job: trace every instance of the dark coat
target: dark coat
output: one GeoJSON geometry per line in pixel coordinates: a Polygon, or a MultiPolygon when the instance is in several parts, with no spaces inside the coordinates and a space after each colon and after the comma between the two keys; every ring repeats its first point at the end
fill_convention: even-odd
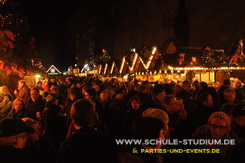
{"type": "Polygon", "coordinates": [[[34,101],[31,100],[31,99],[26,102],[27,114],[27,116],[33,119],[37,120],[36,115],[37,112],[40,112],[42,114],[45,107],[45,101],[40,98],[38,100],[34,102],[34,101]]]}
{"type": "Polygon", "coordinates": [[[12,163],[16,162],[21,163],[36,163],[35,159],[32,158],[32,157],[26,150],[14,148],[9,146],[4,146],[0,145],[0,162],[3,163],[12,163]]]}
{"type": "Polygon", "coordinates": [[[67,163],[94,162],[115,162],[115,157],[111,143],[107,138],[94,129],[92,128],[85,127],[76,131],[69,139],[62,143],[61,147],[58,153],[57,162],[58,163],[67,163]]]}
{"type": "Polygon", "coordinates": [[[131,136],[131,127],[134,120],[141,115],[139,110],[130,109],[123,115],[122,124],[122,136],[125,138],[130,138],[131,136]]]}
{"type": "Polygon", "coordinates": [[[14,117],[23,118],[27,116],[27,109],[24,108],[22,109],[17,112],[16,111],[15,109],[11,109],[10,112],[9,112],[7,117],[14,117]]]}
{"type": "Polygon", "coordinates": [[[182,98],[183,99],[184,107],[188,114],[190,114],[194,109],[193,97],[192,93],[187,91],[183,89],[182,90],[176,93],[176,97],[182,98]]]}

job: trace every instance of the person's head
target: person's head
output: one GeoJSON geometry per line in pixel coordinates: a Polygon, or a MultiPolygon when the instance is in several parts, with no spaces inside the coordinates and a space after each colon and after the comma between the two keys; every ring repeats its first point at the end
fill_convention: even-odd
{"type": "Polygon", "coordinates": [[[193,86],[196,88],[194,89],[198,89],[199,85],[199,81],[197,80],[196,79],[193,83],[193,86]]]}
{"type": "Polygon", "coordinates": [[[162,85],[158,85],[154,87],[153,91],[154,97],[160,101],[161,102],[163,102],[163,100],[166,95],[166,93],[164,87],[162,85]]]}
{"type": "Polygon", "coordinates": [[[26,84],[25,80],[19,80],[18,83],[18,87],[19,89],[26,85],[26,84]]]}
{"type": "Polygon", "coordinates": [[[34,132],[33,128],[26,126],[26,125],[21,119],[15,118],[5,118],[1,120],[0,125],[0,144],[2,145],[9,146],[20,149],[24,148],[26,143],[27,137],[27,133],[32,133],[34,132]]]}
{"type": "Polygon", "coordinates": [[[235,83],[235,88],[242,88],[242,82],[239,80],[238,79],[235,83]]]}
{"type": "Polygon", "coordinates": [[[224,97],[227,103],[233,103],[235,101],[236,97],[236,93],[234,89],[225,89],[223,93],[224,93],[224,97]]]}
{"type": "Polygon", "coordinates": [[[73,87],[72,89],[71,87],[69,94],[69,98],[72,100],[76,97],[80,95],[81,95],[81,90],[77,87],[73,87]]]}
{"type": "Polygon", "coordinates": [[[244,128],[245,128],[245,106],[244,104],[240,104],[238,105],[233,109],[232,114],[233,118],[235,122],[236,123],[240,126],[244,128]]]}
{"type": "Polygon", "coordinates": [[[172,95],[166,95],[164,99],[164,104],[165,106],[167,111],[172,112],[177,112],[179,109],[179,103],[176,97],[172,95]]]}
{"type": "Polygon", "coordinates": [[[128,108],[131,108],[135,110],[138,110],[141,105],[142,104],[140,99],[138,98],[140,97],[134,96],[130,98],[128,102],[128,108]]]}
{"type": "Polygon", "coordinates": [[[83,127],[89,127],[93,126],[96,120],[98,120],[98,116],[95,109],[93,104],[88,100],[84,99],[80,99],[73,103],[73,104],[70,111],[70,115],[72,120],[74,124],[76,129],[79,129],[83,127]]]}
{"type": "Polygon", "coordinates": [[[53,105],[58,105],[58,96],[56,94],[50,93],[45,97],[46,105],[46,107],[49,107],[53,105]]]}
{"type": "Polygon", "coordinates": [[[40,88],[42,88],[42,82],[40,80],[38,83],[37,81],[37,86],[40,88]]]}
{"type": "Polygon", "coordinates": [[[214,102],[211,95],[208,93],[203,93],[199,95],[198,100],[200,103],[201,104],[207,107],[208,107],[212,108],[214,103],[214,102]]]}
{"type": "Polygon", "coordinates": [[[108,93],[106,91],[102,91],[100,94],[100,99],[103,101],[108,101],[108,97],[109,97],[108,93]]]}
{"type": "Polygon", "coordinates": [[[232,114],[233,109],[235,108],[236,104],[232,103],[226,103],[222,105],[220,109],[220,111],[224,112],[225,113],[229,116],[231,120],[233,119],[232,114]]]}
{"type": "Polygon", "coordinates": [[[25,104],[23,99],[19,98],[18,98],[14,100],[12,105],[12,109],[16,109],[14,110],[18,111],[22,109],[25,108],[25,104]]]}
{"type": "Polygon", "coordinates": [[[174,93],[174,89],[172,85],[170,84],[165,84],[164,86],[166,93],[166,95],[173,95],[174,93]]]}
{"type": "Polygon", "coordinates": [[[39,92],[40,91],[36,88],[32,88],[30,92],[30,96],[32,101],[34,101],[34,102],[38,100],[40,95],[39,92]]]}
{"type": "Polygon", "coordinates": [[[51,93],[53,93],[58,95],[59,93],[59,88],[56,86],[54,86],[50,89],[51,93]]]}
{"type": "Polygon", "coordinates": [[[223,81],[223,85],[228,86],[232,85],[231,84],[231,83],[230,79],[226,79],[223,81]]]}
{"type": "Polygon", "coordinates": [[[122,100],[124,96],[123,91],[121,88],[117,88],[115,91],[115,98],[118,100],[122,100]]]}
{"type": "Polygon", "coordinates": [[[83,87],[83,83],[81,82],[77,82],[76,87],[81,88],[83,87]]]}
{"type": "Polygon", "coordinates": [[[87,90],[86,89],[85,96],[84,98],[88,100],[91,99],[96,96],[96,90],[93,88],[91,88],[87,90]]]}
{"type": "Polygon", "coordinates": [[[27,126],[33,128],[34,132],[30,134],[27,135],[27,140],[31,142],[32,143],[34,143],[39,140],[39,133],[40,135],[39,127],[39,123],[35,120],[28,117],[24,117],[26,118],[22,118],[22,122],[23,120],[26,125],[27,126]]]}
{"type": "Polygon", "coordinates": [[[188,81],[184,81],[182,84],[182,89],[187,90],[185,91],[190,92],[192,88],[191,84],[192,83],[188,81]]]}
{"type": "Polygon", "coordinates": [[[156,118],[160,120],[165,124],[166,130],[168,130],[169,117],[168,116],[166,112],[160,109],[153,108],[149,108],[142,113],[142,117],[151,117],[156,118]]]}
{"type": "Polygon", "coordinates": [[[99,85],[96,84],[91,87],[94,88],[97,93],[98,91],[99,93],[100,89],[99,85]]]}
{"type": "Polygon", "coordinates": [[[138,89],[138,92],[144,94],[148,93],[147,92],[146,87],[145,85],[140,85],[138,89]]]}
{"type": "MultiPolygon", "coordinates": [[[[144,140],[146,139],[151,140],[149,139],[160,140],[158,141],[163,140],[166,138],[164,137],[166,130],[166,128],[163,122],[160,120],[156,118],[150,117],[140,117],[136,119],[135,120],[132,125],[131,129],[132,131],[132,135],[134,139],[140,139],[144,140]]],[[[145,145],[142,147],[149,147],[157,149],[161,148],[161,144],[148,144],[150,145],[145,145]]]]}
{"type": "Polygon", "coordinates": [[[211,135],[213,139],[220,139],[224,137],[224,136],[229,137],[229,132],[231,128],[231,121],[228,115],[223,112],[219,111],[211,114],[208,120],[208,125],[207,129],[209,130],[211,135]]]}
{"type": "Polygon", "coordinates": [[[0,93],[7,94],[9,94],[10,93],[8,87],[6,86],[1,86],[0,89],[0,93]]]}
{"type": "Polygon", "coordinates": [[[200,82],[199,85],[199,89],[202,90],[206,90],[208,86],[209,85],[205,82],[200,82]]]}

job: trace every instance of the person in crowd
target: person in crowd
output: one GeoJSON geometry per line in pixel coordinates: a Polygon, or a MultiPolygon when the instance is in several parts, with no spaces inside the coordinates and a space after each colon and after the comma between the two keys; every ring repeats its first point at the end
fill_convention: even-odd
{"type": "Polygon", "coordinates": [[[213,86],[209,86],[208,88],[207,86],[207,93],[209,93],[212,97],[213,101],[214,101],[212,109],[213,109],[213,112],[218,111],[219,111],[220,105],[219,107],[220,102],[219,97],[217,92],[213,86]]]}
{"type": "Polygon", "coordinates": [[[245,144],[245,105],[243,104],[238,104],[237,107],[236,105],[232,111],[233,122],[235,123],[232,123],[232,131],[234,131],[240,140],[243,145],[245,144]]]}
{"type": "Polygon", "coordinates": [[[163,122],[166,128],[166,135],[164,135],[166,139],[170,139],[170,134],[168,125],[169,121],[169,118],[166,112],[160,109],[150,108],[149,108],[142,113],[142,117],[151,117],[159,119],[163,122]]]}
{"type": "Polygon", "coordinates": [[[101,91],[101,89],[99,85],[95,84],[91,87],[95,89],[97,96],[99,96],[101,91]]]}
{"type": "Polygon", "coordinates": [[[230,79],[226,79],[223,81],[223,85],[221,85],[218,91],[218,95],[220,100],[220,106],[225,103],[226,103],[226,101],[224,97],[224,90],[228,89],[229,87],[230,89],[231,84],[230,79]]]}
{"type": "Polygon", "coordinates": [[[18,98],[13,101],[12,108],[9,112],[7,116],[8,117],[17,117],[22,118],[27,116],[27,110],[25,106],[25,103],[23,99],[18,98]]]}
{"type": "Polygon", "coordinates": [[[108,97],[110,101],[112,101],[115,93],[113,89],[110,87],[106,87],[105,91],[108,93],[108,97]]]}
{"type": "Polygon", "coordinates": [[[237,104],[231,103],[227,103],[223,104],[220,108],[220,111],[224,112],[226,114],[230,117],[231,121],[233,122],[232,112],[234,108],[235,108],[237,104]]]}
{"type": "Polygon", "coordinates": [[[166,83],[165,85],[164,83],[164,88],[166,92],[166,95],[175,95],[174,89],[172,85],[168,83],[166,83]]]}
{"type": "Polygon", "coordinates": [[[67,96],[66,92],[67,88],[68,88],[64,79],[59,79],[57,87],[59,88],[59,93],[65,97],[67,96]]]}
{"type": "Polygon", "coordinates": [[[239,80],[238,79],[235,83],[234,89],[236,93],[236,101],[240,103],[245,103],[245,93],[243,89],[242,88],[242,82],[239,80]]]}
{"type": "Polygon", "coordinates": [[[137,83],[133,83],[132,87],[129,91],[129,92],[124,94],[126,94],[126,101],[128,101],[131,97],[139,95],[138,94],[139,84],[137,83]]]}
{"type": "MultiPolygon", "coordinates": [[[[239,141],[237,137],[231,130],[231,121],[228,115],[220,111],[211,114],[206,125],[204,125],[198,128],[197,129],[193,136],[194,139],[201,139],[210,140],[214,139],[218,140],[231,139],[235,139],[236,145],[238,145],[239,141]]],[[[209,149],[219,149],[220,153],[214,154],[206,153],[208,154],[203,154],[202,156],[198,155],[190,155],[190,162],[202,162],[205,157],[205,162],[225,162],[226,160],[233,151],[234,145],[219,145],[213,144],[209,143],[211,144],[200,145],[198,146],[196,145],[192,147],[204,149],[202,148],[209,149]]]]}
{"type": "Polygon", "coordinates": [[[113,148],[111,141],[97,130],[93,126],[98,116],[91,102],[85,99],[81,99],[77,101],[72,105],[70,116],[71,114],[72,121],[76,130],[76,132],[69,137],[65,142],[63,142],[59,150],[57,159],[57,163],[68,163],[72,162],[76,163],[81,162],[99,162],[103,161],[108,162],[115,162],[113,148]]]}
{"type": "MultiPolygon", "coordinates": [[[[132,136],[133,139],[150,140],[158,140],[159,142],[165,140],[164,136],[166,131],[166,127],[162,121],[156,118],[150,117],[138,117],[133,123],[131,128],[132,136]]],[[[156,153],[150,153],[152,152],[146,153],[141,153],[142,149],[147,150],[157,149],[161,149],[162,147],[161,143],[154,143],[156,144],[152,144],[136,145],[134,144],[130,146],[125,149],[121,149],[117,151],[117,162],[121,163],[126,162],[147,162],[158,163],[163,162],[163,159],[160,154],[156,153]],[[138,151],[138,153],[132,153],[132,149],[138,151]]]]}
{"type": "Polygon", "coordinates": [[[59,103],[59,105],[62,109],[63,111],[64,109],[65,101],[65,97],[59,93],[59,88],[56,86],[54,86],[50,88],[50,92],[57,95],[59,103]]]}
{"type": "Polygon", "coordinates": [[[9,99],[10,101],[14,101],[12,100],[14,99],[12,95],[9,91],[8,87],[4,85],[2,86],[0,86],[0,94],[2,94],[6,95],[9,99]]]}
{"type": "Polygon", "coordinates": [[[50,92],[50,86],[48,82],[49,81],[44,80],[42,83],[42,87],[44,92],[50,92]]]}
{"type": "Polygon", "coordinates": [[[148,107],[153,108],[163,109],[163,104],[164,98],[166,95],[165,89],[164,89],[163,85],[156,85],[153,89],[153,95],[148,107]]]}
{"type": "Polygon", "coordinates": [[[106,91],[102,91],[100,94],[100,97],[99,102],[102,108],[103,106],[103,109],[101,109],[105,111],[105,118],[104,120],[107,125],[109,121],[108,113],[109,115],[109,109],[111,101],[109,100],[109,96],[107,92],[106,91]]]}
{"type": "Polygon", "coordinates": [[[109,120],[110,120],[108,124],[109,130],[111,134],[112,137],[114,138],[118,137],[117,138],[121,136],[122,120],[123,114],[127,111],[125,111],[127,107],[126,108],[126,103],[125,101],[123,92],[121,88],[117,88],[115,91],[114,99],[112,101],[109,108],[109,120]]]}
{"type": "Polygon", "coordinates": [[[218,94],[218,92],[219,88],[220,90],[221,85],[218,81],[216,82],[215,82],[213,86],[215,89],[218,94]]]}
{"type": "Polygon", "coordinates": [[[208,119],[212,113],[213,111],[212,106],[213,108],[213,102],[214,104],[212,97],[209,93],[204,93],[200,94],[197,100],[197,104],[194,111],[190,114],[188,118],[189,128],[191,134],[195,132],[197,128],[205,124],[207,124],[208,119]]]}
{"type": "Polygon", "coordinates": [[[186,110],[189,115],[194,109],[194,105],[193,96],[191,92],[192,86],[191,87],[191,82],[187,81],[185,81],[182,83],[182,87],[181,91],[180,91],[176,93],[176,97],[183,99],[184,107],[186,110]]]}
{"type": "Polygon", "coordinates": [[[24,117],[26,118],[22,118],[22,120],[26,125],[27,126],[33,128],[34,132],[35,133],[31,133],[27,134],[27,139],[26,144],[24,148],[29,153],[31,154],[37,163],[49,162],[48,156],[48,152],[46,146],[45,141],[42,136],[40,132],[40,126],[39,122],[35,120],[28,117],[24,117]]]}
{"type": "Polygon", "coordinates": [[[47,142],[48,146],[49,156],[51,161],[55,161],[55,158],[57,154],[61,142],[64,141],[67,133],[66,122],[61,113],[61,108],[58,103],[58,98],[56,94],[54,94],[50,93],[46,98],[46,106],[43,112],[42,118],[42,122],[44,126],[45,130],[45,138],[47,142]]]}
{"type": "Polygon", "coordinates": [[[197,98],[197,95],[199,91],[199,87],[200,83],[198,80],[195,80],[193,83],[193,90],[192,88],[193,94],[193,98],[196,102],[197,98]]]}
{"type": "Polygon", "coordinates": [[[230,88],[229,88],[225,90],[224,89],[223,95],[224,93],[224,101],[225,99],[224,103],[237,103],[236,98],[236,94],[234,89],[230,88]]]}
{"type": "MultiPolygon", "coordinates": [[[[183,131],[185,126],[187,116],[187,112],[184,108],[183,103],[180,102],[182,101],[178,101],[176,97],[171,95],[166,95],[164,99],[165,111],[168,115],[169,119],[169,128],[170,134],[172,138],[180,138],[180,136],[186,136],[184,132],[181,131],[183,131]]],[[[185,132],[187,132],[186,130],[185,132]]]]}
{"type": "Polygon", "coordinates": [[[137,95],[140,99],[140,100],[142,103],[142,107],[143,111],[147,109],[149,106],[149,104],[151,100],[151,95],[147,93],[147,91],[146,86],[145,86],[141,84],[138,89],[138,93],[137,95]]]}
{"type": "Polygon", "coordinates": [[[207,83],[202,81],[203,82],[200,82],[198,86],[199,88],[199,90],[196,96],[196,99],[198,99],[199,95],[203,93],[206,93],[207,92],[208,84],[207,83]]]}
{"type": "Polygon", "coordinates": [[[45,102],[41,97],[39,93],[39,90],[36,88],[32,88],[30,92],[30,99],[26,101],[27,116],[31,118],[32,119],[39,120],[37,119],[41,117],[39,116],[38,118],[37,115],[38,111],[42,116],[43,111],[45,107],[45,102]]]}
{"type": "Polygon", "coordinates": [[[142,104],[139,98],[140,97],[134,96],[132,96],[129,100],[128,102],[127,109],[126,113],[124,113],[122,121],[122,134],[124,138],[128,138],[131,137],[131,132],[130,130],[133,122],[137,117],[141,116],[142,112],[141,106],[142,104]]]}
{"type": "Polygon", "coordinates": [[[9,97],[4,94],[0,94],[0,119],[2,119],[6,117],[7,117],[8,114],[11,109],[12,105],[12,101],[9,100],[9,97]]]}
{"type": "Polygon", "coordinates": [[[69,92],[67,101],[66,102],[66,111],[65,111],[67,116],[67,120],[66,124],[68,128],[70,125],[71,120],[70,115],[70,111],[72,104],[78,100],[83,98],[83,96],[81,92],[81,89],[77,88],[79,87],[74,87],[72,88],[71,88],[70,92],[69,92]]]}
{"type": "Polygon", "coordinates": [[[19,80],[18,83],[18,90],[17,88],[14,92],[16,98],[21,98],[25,101],[29,100],[30,96],[30,90],[26,84],[27,83],[23,80],[19,80]]]}
{"type": "Polygon", "coordinates": [[[44,91],[44,89],[42,87],[42,82],[40,81],[38,82],[37,83],[36,88],[40,91],[44,91]]]}
{"type": "Polygon", "coordinates": [[[95,89],[93,88],[88,89],[85,93],[85,97],[84,98],[88,100],[91,100],[94,105],[99,116],[99,119],[104,122],[106,121],[106,111],[102,104],[100,103],[100,99],[98,94],[97,94],[95,89]]]}
{"type": "Polygon", "coordinates": [[[27,139],[27,133],[32,134],[30,133],[35,133],[34,132],[33,128],[27,126],[21,119],[17,118],[5,118],[1,120],[0,125],[0,148],[1,162],[6,163],[10,163],[17,162],[21,163],[28,162],[36,163],[35,159],[33,157],[30,153],[23,149],[25,147],[27,139]]]}

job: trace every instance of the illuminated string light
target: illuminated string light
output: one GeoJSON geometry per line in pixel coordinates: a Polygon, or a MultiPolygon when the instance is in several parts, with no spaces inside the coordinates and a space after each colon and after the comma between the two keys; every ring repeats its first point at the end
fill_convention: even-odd
{"type": "Polygon", "coordinates": [[[105,75],[107,70],[108,64],[107,63],[106,63],[104,71],[104,73],[105,75]]]}
{"type": "Polygon", "coordinates": [[[119,73],[121,74],[125,63],[126,57],[125,59],[125,55],[122,60],[122,61],[119,73]]]}
{"type": "Polygon", "coordinates": [[[110,73],[112,74],[115,66],[115,62],[113,62],[110,73]]]}

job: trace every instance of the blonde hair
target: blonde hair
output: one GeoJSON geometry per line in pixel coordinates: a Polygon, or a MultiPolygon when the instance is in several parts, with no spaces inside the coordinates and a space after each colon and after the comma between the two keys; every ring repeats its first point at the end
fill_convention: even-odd
{"type": "Polygon", "coordinates": [[[13,102],[12,105],[12,109],[14,109],[15,103],[18,101],[22,101],[23,107],[24,108],[25,108],[25,104],[24,100],[20,98],[16,98],[13,102]]]}

